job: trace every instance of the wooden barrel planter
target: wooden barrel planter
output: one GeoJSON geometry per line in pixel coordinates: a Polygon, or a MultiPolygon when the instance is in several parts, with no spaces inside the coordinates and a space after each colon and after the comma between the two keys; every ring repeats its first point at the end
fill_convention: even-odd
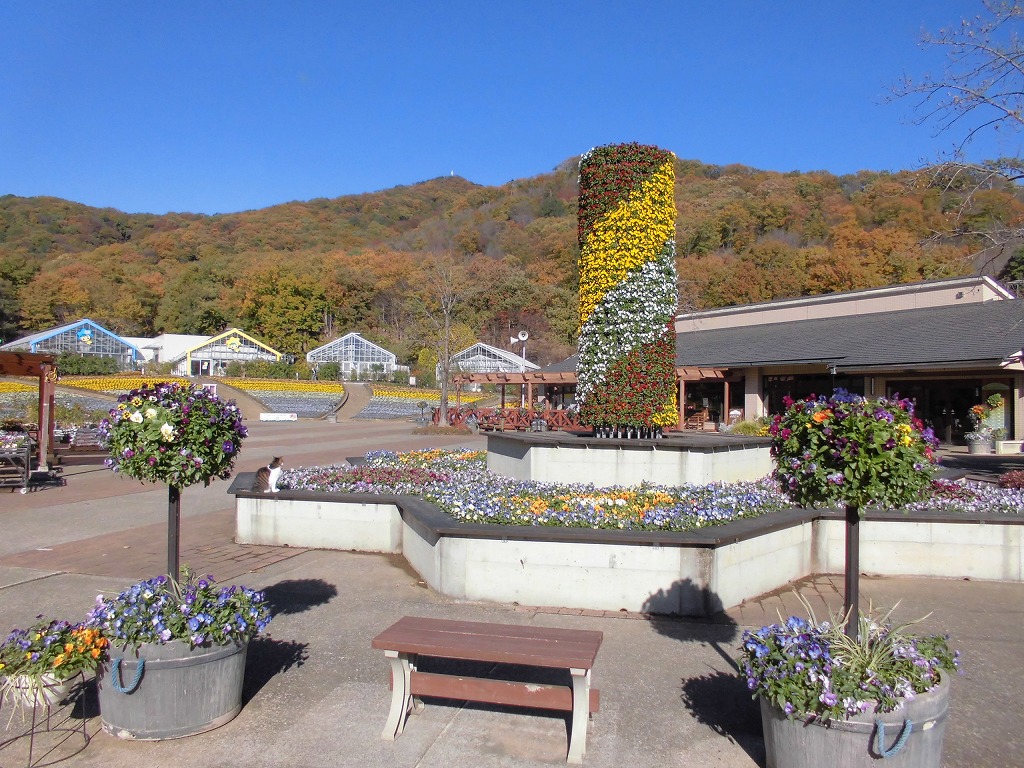
{"type": "Polygon", "coordinates": [[[126,651],[111,645],[107,660],[96,674],[101,718],[104,731],[121,739],[157,740],[177,738],[201,733],[218,727],[232,720],[241,709],[247,643],[191,647],[186,642],[176,640],[163,644],[144,644],[136,651],[126,651]]]}
{"type": "Polygon", "coordinates": [[[941,765],[943,737],[948,709],[950,682],[946,675],[937,689],[919,695],[894,712],[879,714],[868,712],[843,721],[824,722],[816,719],[806,722],[800,719],[789,720],[781,709],[760,698],[762,719],[768,768],[820,768],[826,766],[845,768],[883,765],[887,768],[937,768],[941,765]]]}

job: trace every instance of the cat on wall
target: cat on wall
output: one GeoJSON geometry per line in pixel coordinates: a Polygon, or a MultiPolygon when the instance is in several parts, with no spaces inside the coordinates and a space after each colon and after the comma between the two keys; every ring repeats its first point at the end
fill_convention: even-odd
{"type": "Polygon", "coordinates": [[[253,492],[278,492],[277,483],[282,472],[282,457],[274,457],[268,465],[260,468],[256,471],[253,487],[253,492]]]}

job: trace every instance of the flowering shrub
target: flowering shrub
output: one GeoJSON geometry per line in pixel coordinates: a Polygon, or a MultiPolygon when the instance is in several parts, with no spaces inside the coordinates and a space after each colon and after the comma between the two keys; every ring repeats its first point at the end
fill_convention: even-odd
{"type": "Polygon", "coordinates": [[[671,320],[677,304],[675,254],[674,154],[656,147],[624,144],[595,148],[581,158],[578,225],[580,249],[580,329],[577,397],[582,421],[595,426],[665,427],[677,421],[674,368],[675,352],[671,320]]]}
{"type": "Polygon", "coordinates": [[[208,484],[211,479],[229,477],[241,444],[247,433],[236,404],[222,401],[208,390],[188,384],[169,382],[140,388],[118,398],[118,404],[100,424],[100,436],[111,453],[106,465],[135,479],[163,482],[174,488],[181,488],[202,481],[208,484]]]}
{"type": "Polygon", "coordinates": [[[897,507],[922,498],[934,472],[933,448],[938,444],[934,434],[913,416],[913,404],[907,400],[880,398],[872,401],[837,389],[833,396],[794,401],[786,397],[787,412],[774,417],[770,432],[773,439],[772,454],[776,460],[774,475],[790,498],[799,505],[840,504],[864,508],[870,505],[897,507]]]}
{"type": "Polygon", "coordinates": [[[952,672],[959,667],[959,653],[950,650],[946,636],[915,637],[889,625],[886,617],[879,621],[860,614],[858,640],[852,639],[845,634],[843,621],[817,623],[793,616],[783,623],[744,632],[739,668],[754,696],[761,696],[792,718],[844,719],[861,713],[894,711],[901,703],[938,686],[941,672],[952,672]]]}
{"type": "Polygon", "coordinates": [[[26,629],[14,629],[0,647],[0,673],[8,678],[19,676],[39,677],[47,673],[59,680],[64,680],[81,672],[93,672],[105,656],[105,652],[108,642],[97,629],[61,620],[49,620],[39,617],[38,621],[26,629]]]}
{"type": "Polygon", "coordinates": [[[106,599],[100,594],[87,622],[88,626],[97,629],[116,646],[135,649],[145,643],[163,644],[172,640],[186,641],[193,647],[201,645],[222,645],[247,641],[264,630],[272,618],[263,593],[240,586],[217,586],[211,576],[199,578],[187,572],[184,581],[177,583],[165,576],[147,580],[134,585],[113,598],[106,599]]]}
{"type": "MultiPolygon", "coordinates": [[[[999,487],[1005,489],[1024,489],[1024,470],[1013,470],[1000,476],[998,481],[999,487]]],[[[1022,501],[1021,509],[1024,510],[1024,497],[1022,501]]]]}

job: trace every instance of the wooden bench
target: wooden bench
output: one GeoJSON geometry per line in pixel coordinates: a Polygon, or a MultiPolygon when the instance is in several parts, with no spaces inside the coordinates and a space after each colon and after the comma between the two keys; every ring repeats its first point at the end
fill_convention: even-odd
{"type": "Polygon", "coordinates": [[[589,716],[599,708],[599,692],[591,687],[591,670],[604,635],[597,631],[534,627],[414,617],[404,617],[372,640],[372,647],[383,651],[391,663],[393,696],[390,712],[381,738],[392,741],[402,734],[409,711],[419,712],[422,707],[418,697],[425,696],[572,712],[567,759],[568,763],[583,763],[589,716]],[[569,670],[572,686],[528,683],[421,671],[417,668],[419,656],[569,670]]]}

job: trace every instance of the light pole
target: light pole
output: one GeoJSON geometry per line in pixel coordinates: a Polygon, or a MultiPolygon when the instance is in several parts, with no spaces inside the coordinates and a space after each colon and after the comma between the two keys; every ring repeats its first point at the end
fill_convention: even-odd
{"type": "MultiPolygon", "coordinates": [[[[520,365],[521,371],[525,376],[526,368],[526,345],[529,335],[526,330],[522,330],[517,335],[510,338],[510,343],[513,345],[520,341],[522,345],[521,361],[520,365]]],[[[526,392],[525,377],[521,387],[521,408],[526,408],[526,392]]]]}

